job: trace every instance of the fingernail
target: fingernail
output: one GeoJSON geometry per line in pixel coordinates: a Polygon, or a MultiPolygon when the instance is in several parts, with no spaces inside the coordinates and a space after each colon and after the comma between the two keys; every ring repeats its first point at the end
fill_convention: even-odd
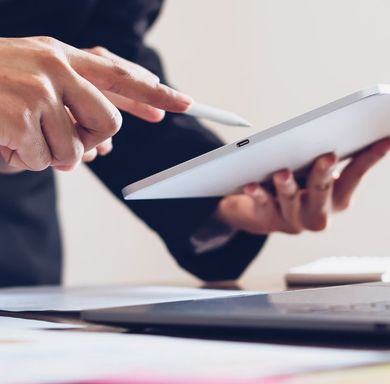
{"type": "Polygon", "coordinates": [[[170,87],[164,84],[160,83],[157,87],[163,91],[161,92],[167,95],[165,96],[168,96],[170,100],[170,104],[175,104],[170,107],[170,112],[182,113],[188,110],[188,109],[193,102],[193,99],[189,96],[170,87]],[[173,99],[175,101],[172,103],[173,99]]]}
{"type": "Polygon", "coordinates": [[[284,171],[280,171],[275,175],[276,181],[277,183],[282,184],[286,184],[290,182],[292,177],[292,175],[291,171],[287,170],[282,170],[284,171]]]}
{"type": "Polygon", "coordinates": [[[329,154],[328,154],[322,157],[321,164],[321,166],[322,170],[327,171],[331,168],[336,165],[337,160],[337,156],[333,153],[329,154]]]}
{"type": "Polygon", "coordinates": [[[178,102],[184,106],[185,108],[184,112],[185,111],[188,109],[193,102],[193,99],[189,96],[183,93],[179,92],[177,92],[177,98],[178,102]]]}
{"type": "Polygon", "coordinates": [[[172,88],[170,88],[170,91],[173,98],[175,98],[178,103],[183,105],[184,108],[185,106],[185,110],[184,111],[188,109],[189,106],[193,103],[193,99],[188,95],[176,90],[172,88]]]}
{"type": "Polygon", "coordinates": [[[256,193],[256,189],[258,189],[258,185],[256,184],[250,184],[244,187],[244,193],[245,193],[249,195],[254,195],[252,194],[256,193]]]}

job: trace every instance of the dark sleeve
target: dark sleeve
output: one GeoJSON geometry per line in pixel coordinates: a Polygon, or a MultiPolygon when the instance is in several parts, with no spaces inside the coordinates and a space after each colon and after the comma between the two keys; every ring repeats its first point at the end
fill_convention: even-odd
{"type": "MultiPolygon", "coordinates": [[[[236,279],[256,256],[266,239],[264,236],[256,236],[245,233],[239,233],[222,248],[196,255],[189,239],[215,210],[219,199],[186,199],[124,202],[120,190],[128,184],[189,159],[214,149],[222,145],[221,140],[191,117],[182,115],[168,114],[160,124],[151,124],[140,120],[127,114],[123,114],[124,122],[121,131],[113,138],[114,150],[109,156],[99,158],[89,165],[92,170],[116,196],[162,237],[170,252],[181,266],[201,279],[208,281],[236,279]]],[[[165,80],[160,60],[154,51],[142,44],[142,33],[132,41],[115,44],[106,40],[104,45],[109,49],[148,68],[165,80]]],[[[139,20],[133,21],[137,25],[148,25],[156,16],[156,9],[143,24],[139,20]]],[[[95,41],[93,29],[85,37],[87,42],[90,36],[90,45],[97,45],[100,41],[95,41]]],[[[103,12],[100,12],[99,33],[103,33],[101,29],[104,24],[103,12]]],[[[108,18],[113,22],[111,14],[108,18]]],[[[116,29],[122,29],[117,24],[116,29]]],[[[110,33],[107,29],[106,36],[110,33]]]]}
{"type": "Polygon", "coordinates": [[[115,195],[153,229],[161,236],[171,253],[182,267],[205,281],[237,279],[244,270],[257,254],[265,241],[265,237],[252,235],[245,233],[239,233],[229,242],[224,246],[216,250],[196,255],[189,239],[212,213],[216,208],[218,200],[213,198],[140,201],[123,201],[121,191],[124,186],[166,168],[216,148],[220,145],[220,141],[213,135],[192,118],[169,114],[163,122],[154,125],[146,123],[128,115],[124,115],[124,123],[122,129],[114,138],[114,151],[107,156],[99,158],[89,165],[96,174],[115,195]]]}

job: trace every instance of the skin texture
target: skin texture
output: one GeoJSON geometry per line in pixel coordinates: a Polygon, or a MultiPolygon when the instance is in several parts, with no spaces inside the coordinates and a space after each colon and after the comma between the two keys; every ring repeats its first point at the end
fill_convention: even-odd
{"type": "Polygon", "coordinates": [[[236,230],[242,230],[254,234],[268,234],[274,232],[279,232],[291,234],[298,234],[305,230],[314,231],[321,231],[326,228],[330,213],[343,211],[349,207],[354,193],[363,177],[390,149],[390,137],[378,142],[356,155],[343,170],[340,175],[335,176],[335,168],[337,164],[337,158],[333,153],[322,156],[316,160],[309,174],[304,188],[300,188],[291,171],[287,170],[282,170],[273,174],[273,181],[276,193],[272,193],[258,184],[252,184],[245,186],[243,194],[228,196],[221,200],[216,213],[218,218],[236,230]]]}
{"type": "Polygon", "coordinates": [[[75,48],[49,37],[0,38],[0,114],[1,118],[0,137],[0,169],[2,173],[26,170],[40,171],[52,166],[62,170],[70,170],[79,164],[84,155],[87,160],[97,154],[105,155],[112,149],[111,138],[120,128],[123,119],[117,107],[150,121],[159,121],[165,116],[163,111],[184,112],[192,102],[191,98],[160,83],[157,77],[142,67],[120,58],[99,47],[84,51],[75,48]]]}
{"type": "MultiPolygon", "coordinates": [[[[80,50],[49,37],[31,37],[14,39],[0,39],[0,173],[11,173],[26,170],[39,171],[51,166],[64,171],[71,170],[82,161],[93,161],[97,155],[106,155],[113,149],[111,138],[120,128],[122,120],[118,108],[150,122],[158,122],[164,118],[165,111],[184,112],[192,102],[191,98],[159,83],[158,77],[142,67],[115,55],[102,47],[80,50]]],[[[315,161],[304,188],[300,188],[291,171],[283,169],[272,176],[276,193],[272,193],[257,183],[245,186],[243,194],[228,196],[221,200],[215,213],[217,218],[235,229],[261,235],[277,232],[297,234],[305,230],[319,231],[325,229],[330,212],[345,210],[349,205],[353,194],[364,174],[390,150],[390,139],[384,139],[374,144],[354,157],[338,178],[334,176],[337,159],[333,153],[322,156],[315,161]]]]}
{"type": "MultiPolygon", "coordinates": [[[[146,103],[140,102],[136,100],[125,97],[110,91],[103,91],[103,94],[118,108],[142,119],[152,123],[156,123],[162,120],[165,115],[165,111],[154,107],[146,103]]],[[[102,47],[95,47],[90,49],[84,49],[84,51],[112,60],[116,65],[128,68],[136,73],[141,78],[146,78],[153,83],[154,82],[159,82],[159,78],[149,71],[142,67],[116,55],[102,47]]],[[[84,154],[83,159],[84,162],[92,162],[98,155],[103,156],[109,153],[113,148],[111,139],[84,154]]]]}

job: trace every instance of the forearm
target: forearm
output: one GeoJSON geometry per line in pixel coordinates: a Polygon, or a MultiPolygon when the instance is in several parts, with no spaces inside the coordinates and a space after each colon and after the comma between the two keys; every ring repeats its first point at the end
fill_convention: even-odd
{"type": "MultiPolygon", "coordinates": [[[[124,127],[114,139],[114,151],[105,158],[98,159],[89,166],[115,194],[118,198],[122,199],[121,190],[125,185],[138,180],[219,147],[223,144],[219,138],[196,121],[188,116],[168,114],[160,124],[150,124],[128,115],[124,115],[124,127]]],[[[258,237],[239,233],[213,248],[200,253],[192,241],[195,234],[216,211],[220,199],[183,199],[174,200],[123,202],[160,235],[179,264],[190,272],[204,280],[236,279],[255,256],[266,239],[262,236],[258,237]]],[[[137,44],[128,45],[128,52],[123,45],[115,47],[111,46],[107,47],[145,67],[154,72],[165,83],[165,78],[158,55],[152,50],[142,45],[142,36],[137,44]]]]}
{"type": "Polygon", "coordinates": [[[179,265],[203,280],[224,280],[237,278],[258,252],[266,239],[262,236],[253,236],[242,233],[238,233],[224,245],[216,249],[199,254],[191,240],[196,233],[216,210],[220,199],[193,199],[136,201],[126,202],[122,199],[121,190],[125,185],[216,148],[222,144],[218,138],[190,117],[169,114],[163,122],[156,124],[147,123],[128,115],[124,115],[124,126],[114,139],[114,150],[107,157],[97,159],[89,166],[115,195],[154,230],[160,235],[179,265]]]}

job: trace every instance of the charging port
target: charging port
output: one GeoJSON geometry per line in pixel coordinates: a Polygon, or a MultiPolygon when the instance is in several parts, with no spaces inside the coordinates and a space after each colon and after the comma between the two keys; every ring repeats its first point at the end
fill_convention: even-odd
{"type": "Polygon", "coordinates": [[[237,143],[237,147],[242,147],[248,144],[249,144],[250,140],[249,142],[249,139],[244,139],[246,140],[243,140],[237,143]]]}

